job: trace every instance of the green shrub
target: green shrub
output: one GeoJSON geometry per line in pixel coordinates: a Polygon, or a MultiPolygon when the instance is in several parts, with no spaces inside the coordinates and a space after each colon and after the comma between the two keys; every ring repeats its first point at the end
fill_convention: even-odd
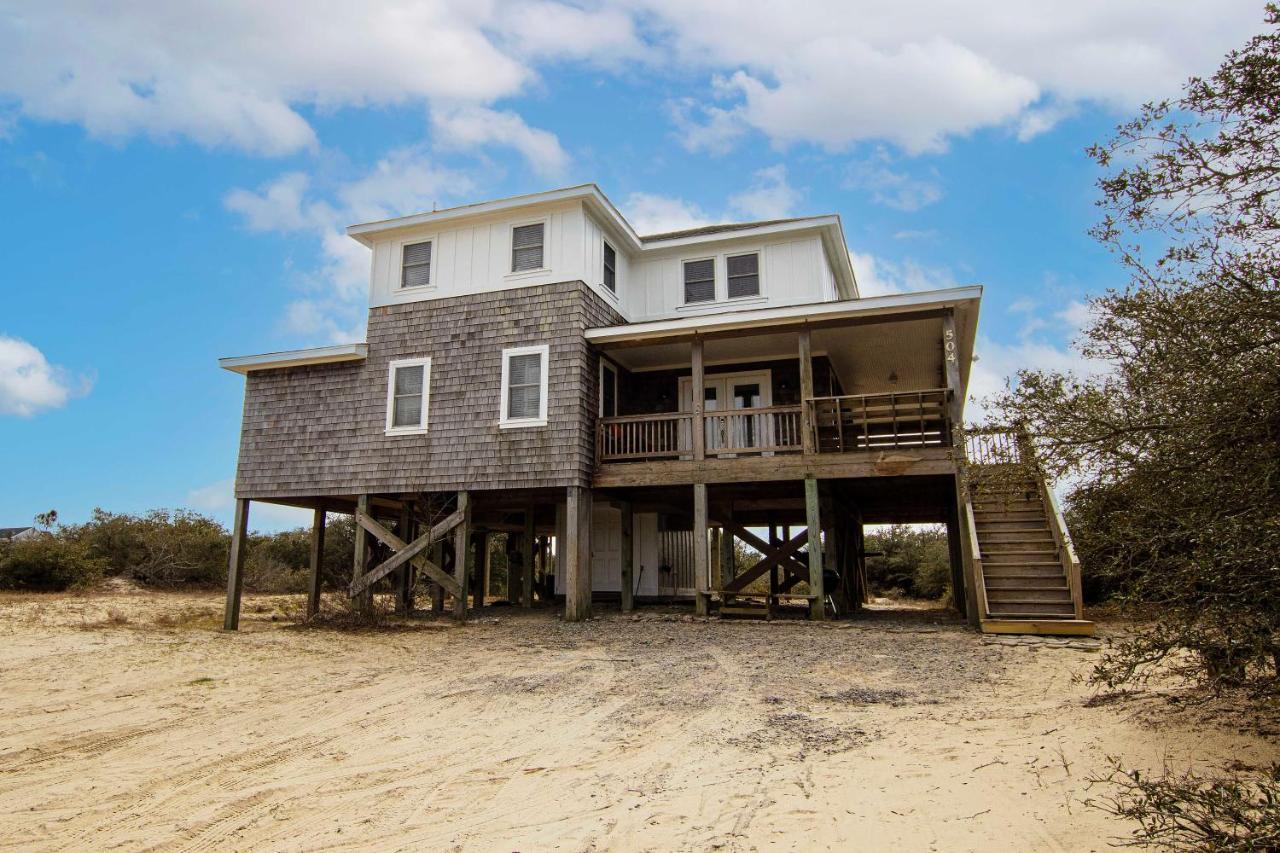
{"type": "Polygon", "coordinates": [[[83,545],[48,534],[42,534],[32,538],[7,543],[0,547],[0,588],[31,590],[57,591],[86,586],[100,579],[105,569],[105,561],[91,556],[83,545]]]}
{"type": "Polygon", "coordinates": [[[197,584],[208,585],[225,583],[230,538],[225,528],[211,518],[185,510],[153,510],[143,515],[116,514],[95,509],[93,518],[85,524],[62,528],[59,535],[86,548],[89,554],[104,561],[109,573],[129,576],[142,583],[156,585],[197,584]]]}

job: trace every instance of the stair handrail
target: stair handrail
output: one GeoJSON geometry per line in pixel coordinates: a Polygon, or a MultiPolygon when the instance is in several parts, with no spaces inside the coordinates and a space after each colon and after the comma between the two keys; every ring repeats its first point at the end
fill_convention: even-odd
{"type": "Polygon", "coordinates": [[[1049,525],[1056,544],[1059,558],[1067,577],[1076,620],[1083,620],[1083,603],[1081,569],[1065,520],[1055,496],[1043,476],[1037,476],[1042,501],[1048,510],[1049,525]]]}
{"type": "Polygon", "coordinates": [[[964,503],[973,571],[975,588],[980,619],[989,619],[990,613],[987,597],[981,552],[978,539],[976,521],[971,498],[966,489],[964,503]]]}

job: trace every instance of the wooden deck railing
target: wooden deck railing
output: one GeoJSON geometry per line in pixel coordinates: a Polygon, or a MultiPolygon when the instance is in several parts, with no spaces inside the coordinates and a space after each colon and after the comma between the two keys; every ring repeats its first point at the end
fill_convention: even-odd
{"type": "Polygon", "coordinates": [[[809,401],[811,423],[815,432],[815,446],[820,453],[861,451],[903,447],[941,447],[950,443],[946,388],[914,391],[816,398],[809,401]]]}
{"type": "Polygon", "coordinates": [[[965,455],[970,464],[978,465],[1016,464],[1024,461],[1025,449],[1025,440],[1019,432],[1003,427],[989,428],[971,428],[965,432],[965,455]]]}
{"type": "Polygon", "coordinates": [[[607,417],[599,418],[597,432],[597,461],[603,462],[671,459],[690,454],[693,413],[664,413],[662,414],[607,417]]]}
{"type": "MultiPolygon", "coordinates": [[[[804,404],[707,411],[702,418],[705,455],[710,458],[801,452],[806,428],[812,432],[814,449],[820,453],[842,453],[904,447],[941,447],[949,445],[950,422],[947,413],[947,393],[944,389],[814,398],[804,404]]],[[[599,418],[597,430],[597,462],[604,463],[691,458],[693,453],[694,414],[686,412],[599,418]]]]}

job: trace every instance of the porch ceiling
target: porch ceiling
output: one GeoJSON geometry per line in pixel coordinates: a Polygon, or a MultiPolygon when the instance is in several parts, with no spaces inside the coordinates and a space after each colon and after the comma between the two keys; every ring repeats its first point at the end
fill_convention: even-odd
{"type": "MultiPolygon", "coordinates": [[[[868,324],[820,326],[811,330],[814,356],[829,357],[846,395],[935,388],[944,386],[941,342],[942,322],[939,317],[868,324]]],[[[709,365],[797,359],[798,345],[796,331],[769,333],[747,333],[734,337],[709,337],[704,342],[704,360],[709,365]]],[[[689,368],[691,363],[689,342],[659,342],[608,350],[608,356],[627,370],[636,371],[689,368]]]]}
{"type": "Polygon", "coordinates": [[[972,361],[981,289],[974,287],[920,294],[908,294],[772,309],[761,309],[587,330],[587,339],[621,366],[632,371],[685,368],[691,364],[690,343],[696,335],[704,341],[704,359],[708,365],[797,358],[798,352],[797,332],[805,327],[811,329],[813,354],[829,356],[846,395],[939,388],[945,384],[942,355],[943,315],[948,309],[955,312],[959,351],[962,392],[966,395],[972,361]]]}

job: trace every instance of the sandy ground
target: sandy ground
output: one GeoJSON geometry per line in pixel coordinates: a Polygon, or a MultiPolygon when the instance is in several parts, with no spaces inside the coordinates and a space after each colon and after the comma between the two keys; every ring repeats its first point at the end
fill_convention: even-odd
{"type": "Polygon", "coordinates": [[[218,595],[149,594],[86,596],[8,596],[0,605],[0,849],[707,850],[1101,850],[1128,828],[1083,801],[1100,792],[1086,781],[1112,754],[1138,766],[1275,759],[1276,738],[1160,694],[1085,704],[1092,692],[1078,680],[1097,653],[1069,648],[992,645],[936,612],[877,613],[847,624],[694,622],[652,610],[638,620],[607,611],[596,621],[570,626],[549,613],[505,611],[463,628],[422,618],[408,628],[357,633],[290,625],[291,599],[248,596],[242,633],[220,633],[218,595]]]}

